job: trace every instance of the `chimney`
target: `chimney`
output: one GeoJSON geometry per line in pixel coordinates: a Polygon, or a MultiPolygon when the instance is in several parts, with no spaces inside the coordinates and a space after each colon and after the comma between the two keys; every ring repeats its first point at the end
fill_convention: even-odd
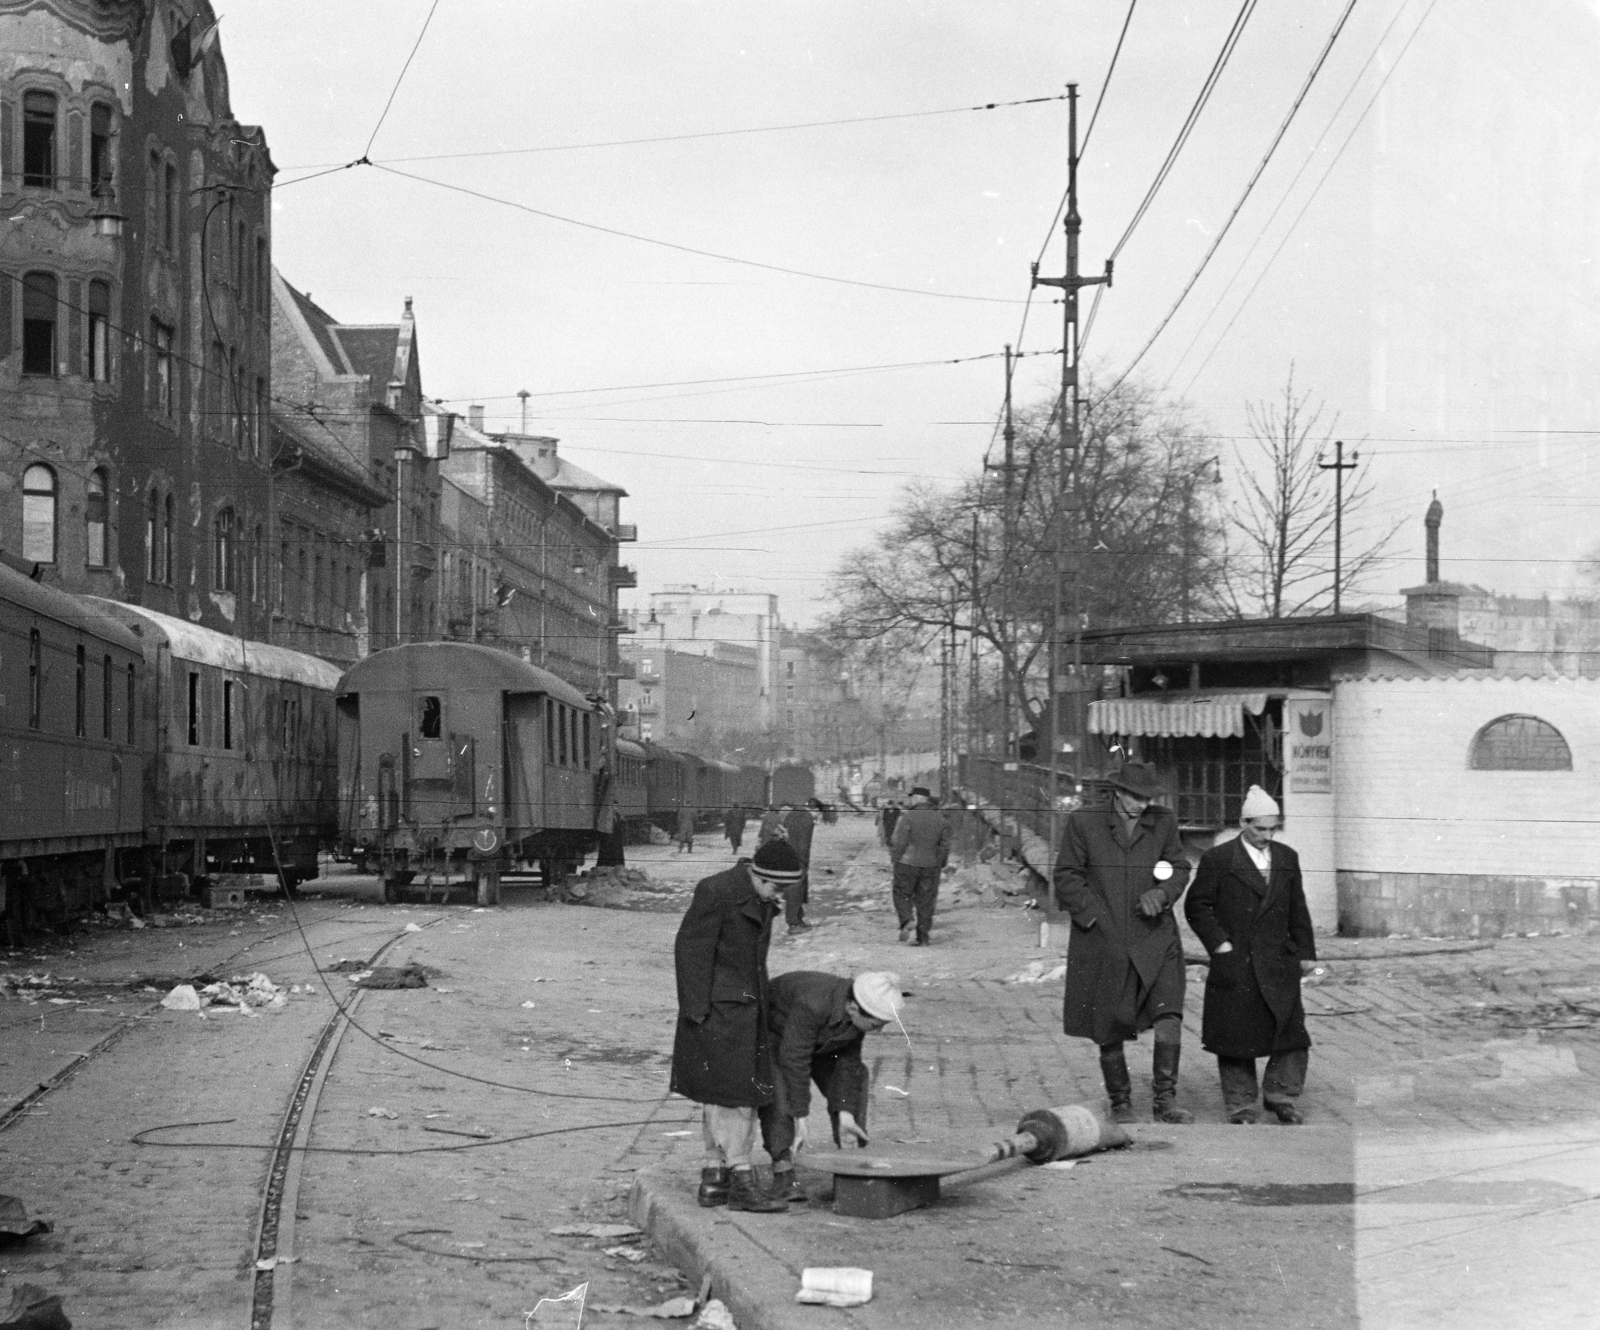
{"type": "Polygon", "coordinates": [[[483,432],[485,427],[484,406],[480,404],[471,404],[468,408],[468,418],[470,427],[479,432],[483,432]]]}
{"type": "Polygon", "coordinates": [[[1426,539],[1426,582],[1431,584],[1440,582],[1439,536],[1443,513],[1443,508],[1435,489],[1432,501],[1425,515],[1426,539]]]}
{"type": "Polygon", "coordinates": [[[1459,637],[1461,587],[1440,580],[1439,535],[1444,510],[1435,492],[1425,516],[1426,540],[1426,582],[1422,585],[1405,589],[1407,622],[1410,626],[1429,630],[1430,634],[1443,640],[1454,640],[1459,637]]]}

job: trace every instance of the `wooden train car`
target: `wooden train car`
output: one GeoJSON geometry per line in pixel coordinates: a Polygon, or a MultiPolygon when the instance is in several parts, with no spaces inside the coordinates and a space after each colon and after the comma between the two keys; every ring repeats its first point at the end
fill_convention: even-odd
{"type": "Polygon", "coordinates": [[[727,796],[727,805],[737,804],[747,808],[758,809],[766,806],[768,795],[768,780],[765,768],[747,764],[738,767],[732,779],[733,785],[727,796]]]}
{"type": "Polygon", "coordinates": [[[770,802],[777,807],[786,804],[799,807],[815,796],[815,776],[810,766],[796,763],[785,763],[775,768],[771,777],[770,802]]]}
{"type": "Polygon", "coordinates": [[[645,835],[644,829],[649,819],[647,776],[649,753],[644,746],[627,739],[618,739],[615,746],[615,760],[613,794],[616,805],[616,816],[624,822],[630,839],[638,839],[645,835]]]}
{"type": "Polygon", "coordinates": [[[339,809],[343,837],[357,856],[378,863],[386,900],[394,900],[419,872],[446,882],[459,873],[471,874],[481,904],[497,902],[500,874],[515,860],[540,863],[547,882],[557,881],[596,844],[595,778],[602,762],[601,716],[585,696],[553,674],[493,648],[470,643],[406,644],[375,653],[346,672],[338,687],[339,809]]]}
{"type": "Polygon", "coordinates": [[[675,830],[677,811],[692,794],[688,762],[681,753],[647,741],[644,745],[647,752],[646,788],[649,822],[670,834],[675,830]]]}
{"type": "Polygon", "coordinates": [[[146,665],[145,714],[148,720],[148,754],[144,774],[144,834],[141,852],[121,856],[124,885],[140,883],[149,894],[181,894],[223,874],[255,874],[263,885],[292,887],[319,874],[318,851],[331,846],[336,830],[336,764],[333,697],[340,671],[320,657],[219,633],[153,610],[94,597],[80,599],[128,628],[141,644],[146,665]]]}
{"type": "Polygon", "coordinates": [[[0,565],[0,809],[0,916],[10,937],[40,920],[57,919],[103,902],[114,884],[117,851],[137,848],[143,841],[143,764],[145,717],[140,707],[146,663],[139,639],[123,625],[76,598],[0,565]]]}

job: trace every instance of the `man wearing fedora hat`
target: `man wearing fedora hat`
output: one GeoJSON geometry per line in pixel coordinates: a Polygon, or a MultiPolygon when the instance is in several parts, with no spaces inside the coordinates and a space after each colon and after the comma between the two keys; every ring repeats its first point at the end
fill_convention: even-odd
{"type": "Polygon", "coordinates": [[[1202,1019],[1202,1046],[1217,1057],[1228,1121],[1242,1125],[1258,1122],[1256,1058],[1268,1058],[1261,1086],[1265,1108],[1284,1124],[1297,1125],[1304,1120],[1297,1103],[1306,1079],[1310,1042],[1301,995],[1301,975],[1315,966],[1315,939],[1296,851],[1274,840],[1282,820],[1278,802],[1260,786],[1251,786],[1242,805],[1239,837],[1211,848],[1202,857],[1185,905],[1186,918],[1210,955],[1202,1019]]]}
{"type": "Polygon", "coordinates": [[[772,1103],[759,1110],[763,1142],[773,1161],[773,1195],[789,1201],[806,1201],[807,1195],[794,1180],[794,1153],[806,1145],[811,1083],[815,1083],[825,1097],[835,1144],[867,1145],[868,1072],[861,1055],[864,1036],[897,1021],[902,1000],[898,976],[889,972],[863,972],[852,979],[815,971],[791,971],[772,979],[769,1024],[775,1047],[775,1091],[772,1103]]]}
{"type": "Polygon", "coordinates": [[[758,1212],[782,1211],[785,1203],[766,1195],[755,1182],[752,1165],[758,1110],[772,1102],[774,1091],[769,1024],[770,987],[767,965],[772,923],[783,888],[801,879],[800,859],[787,841],[775,840],[761,847],[753,858],[698,883],[675,939],[675,964],[679,1009],[672,1059],[670,1090],[702,1105],[705,1157],[699,1193],[699,1204],[758,1212]]]}
{"type": "Polygon", "coordinates": [[[1153,1119],[1161,1123],[1192,1123],[1192,1114],[1176,1105],[1185,978],[1183,950],[1173,912],[1190,874],[1174,813],[1155,804],[1163,791],[1155,771],[1145,763],[1129,760],[1110,778],[1113,789],[1110,806],[1079,809],[1068,815],[1057,857],[1055,888],[1057,904],[1071,915],[1064,1007],[1064,1033],[1090,1038],[1100,1047],[1100,1064],[1115,1122],[1134,1121],[1124,1042],[1153,1027],[1153,1119]]]}
{"type": "Polygon", "coordinates": [[[914,945],[929,946],[940,878],[949,858],[951,836],[949,822],[936,805],[930,789],[917,785],[910,791],[910,807],[896,819],[889,845],[893,876],[892,893],[899,924],[899,938],[902,943],[909,941],[915,927],[914,945]]]}

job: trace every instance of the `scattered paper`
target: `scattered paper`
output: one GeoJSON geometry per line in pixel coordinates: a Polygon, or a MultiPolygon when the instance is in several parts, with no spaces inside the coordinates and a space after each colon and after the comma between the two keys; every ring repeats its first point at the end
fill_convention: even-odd
{"type": "Polygon", "coordinates": [[[603,1239],[618,1239],[642,1235],[643,1231],[635,1226],[617,1224],[562,1225],[549,1231],[554,1236],[576,1236],[603,1239]]]}
{"type": "Polygon", "coordinates": [[[910,1093],[897,1086],[891,1085],[885,1085],[882,1089],[886,1092],[892,1093],[904,1097],[910,1097],[910,1093]]]}
{"type": "Polygon", "coordinates": [[[689,1130],[680,1130],[678,1131],[671,1131],[662,1133],[664,1137],[673,1138],[684,1138],[692,1136],[694,1133],[689,1130]]]}
{"type": "Polygon", "coordinates": [[[368,1111],[368,1116],[387,1119],[397,1119],[399,1115],[396,1113],[383,1107],[371,1107],[368,1111]]]}
{"type": "Polygon", "coordinates": [[[872,1299],[873,1271],[858,1268],[840,1267],[836,1268],[805,1268],[802,1272],[801,1287],[796,1296],[798,1302],[824,1305],[841,1308],[862,1305],[872,1299]]]}
{"type": "Polygon", "coordinates": [[[711,1299],[704,1307],[699,1316],[692,1325],[691,1330],[738,1330],[730,1311],[719,1299],[711,1299]]]}
{"type": "Polygon", "coordinates": [[[644,1261],[646,1254],[642,1248],[620,1245],[603,1249],[604,1255],[621,1258],[633,1263],[644,1261]]]}
{"type": "Polygon", "coordinates": [[[423,931],[422,927],[414,922],[410,922],[405,927],[404,931],[409,932],[419,932],[423,931]]]}
{"type": "Polygon", "coordinates": [[[529,1009],[535,1008],[535,1002],[530,999],[528,1000],[524,1000],[520,1005],[522,1008],[529,1009]]]}
{"type": "Polygon", "coordinates": [[[1058,1170],[1068,1170],[1074,1168],[1079,1161],[1078,1160],[1060,1160],[1048,1162],[1042,1166],[1047,1169],[1058,1170]]]}
{"type": "Polygon", "coordinates": [[[255,1262],[255,1269],[262,1271],[273,1271],[277,1266],[290,1264],[296,1262],[298,1258],[291,1256],[275,1256],[268,1258],[262,1259],[255,1262]]]}
{"type": "Polygon", "coordinates": [[[163,1008],[175,1011],[199,1011],[202,1005],[198,993],[192,985],[181,984],[174,987],[160,1003],[163,1008]]]}

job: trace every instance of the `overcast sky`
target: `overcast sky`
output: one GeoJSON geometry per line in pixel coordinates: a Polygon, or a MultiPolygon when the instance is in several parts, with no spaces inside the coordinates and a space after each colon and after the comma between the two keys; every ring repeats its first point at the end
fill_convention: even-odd
{"type": "MultiPolygon", "coordinates": [[[[810,623],[825,607],[826,576],[848,549],[869,540],[910,478],[953,479],[979,465],[1000,403],[1003,344],[1043,353],[1060,348],[1060,308],[1036,301],[1021,329],[1031,259],[1058,275],[1065,261],[1053,216],[1065,184],[1066,108],[1062,100],[974,111],[976,104],[1056,97],[1075,80],[1085,129],[1128,7],[1119,0],[841,3],[535,3],[488,0],[230,0],[221,29],[236,116],[263,126],[280,172],[274,204],[274,258],[286,277],[346,322],[392,321],[414,297],[425,392],[460,407],[483,402],[493,428],[516,428],[526,388],[531,431],[559,436],[565,456],[629,489],[624,516],[640,526],[638,593],[685,581],[776,591],[788,621],[810,623]],[[834,120],[862,123],[607,146],[587,145],[834,120]],[[383,108],[432,8],[431,22],[386,116],[383,108]],[[751,261],[739,265],[596,228],[751,261]],[[375,163],[304,179],[365,155],[375,163]]],[[[1460,15],[1492,0],[1361,0],[1278,151],[1206,275],[1138,368],[1157,386],[1185,395],[1227,454],[1242,431],[1244,403],[1279,390],[1291,360],[1353,440],[1375,434],[1369,369],[1340,350],[1366,311],[1296,305],[1305,274],[1335,262],[1368,166],[1339,147],[1397,58],[1434,80],[1460,15]]],[[[1123,252],[1088,346],[1089,365],[1115,377],[1149,337],[1228,214],[1345,6],[1343,0],[1261,0],[1182,157],[1123,252]]],[[[1498,432],[1540,421],[1476,420],[1468,413],[1443,434],[1371,440],[1365,452],[1382,511],[1408,524],[1380,593],[1420,580],[1420,518],[1433,485],[1447,504],[1447,551],[1485,558],[1452,574],[1519,591],[1571,579],[1572,565],[1520,562],[1507,513],[1526,530],[1572,492],[1570,469],[1529,467],[1498,432]]],[[[1231,1],[1142,0],[1080,170],[1084,268],[1095,271],[1122,233],[1199,89],[1239,8],[1231,1]]],[[[1059,360],[1039,355],[1019,372],[1020,398],[1042,398],[1059,379],[1059,360]]],[[[1587,511],[1569,510],[1546,555],[1569,559],[1587,544],[1587,511]]],[[[1567,0],[1536,0],[1523,15],[1582,8],[1567,0]]]]}

